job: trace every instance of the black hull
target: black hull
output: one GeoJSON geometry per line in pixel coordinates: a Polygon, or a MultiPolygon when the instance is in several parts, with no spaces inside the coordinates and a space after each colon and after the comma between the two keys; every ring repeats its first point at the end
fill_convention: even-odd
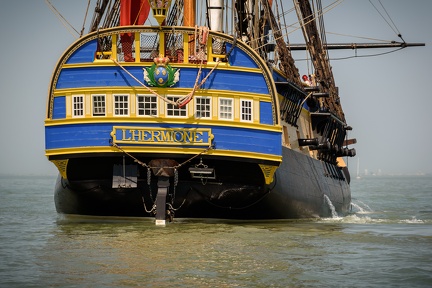
{"type": "Polygon", "coordinates": [[[264,202],[268,210],[272,207],[273,213],[281,218],[299,218],[328,217],[332,216],[332,209],[330,205],[333,205],[336,212],[340,215],[345,215],[349,212],[351,201],[351,193],[349,183],[349,172],[333,165],[317,160],[311,158],[287,148],[283,148],[283,162],[276,172],[276,178],[274,190],[264,202]],[[327,201],[330,200],[331,204],[327,201]]]}
{"type": "MultiPolygon", "coordinates": [[[[275,179],[272,184],[266,186],[258,174],[262,172],[258,170],[245,169],[250,175],[249,183],[244,182],[249,178],[239,174],[239,179],[243,178],[243,183],[235,183],[231,181],[218,182],[214,180],[183,181],[180,174],[178,185],[174,188],[172,176],[167,199],[167,203],[171,204],[176,217],[183,218],[257,219],[285,219],[319,217],[328,217],[332,215],[332,211],[326,197],[330,200],[336,211],[340,215],[347,213],[351,202],[350,188],[345,175],[340,168],[308,157],[303,154],[284,148],[283,153],[283,161],[275,174],[275,179]]],[[[110,216],[154,217],[154,213],[148,213],[155,202],[158,189],[156,178],[148,185],[146,180],[140,178],[136,188],[112,188],[111,179],[103,180],[94,180],[66,181],[59,176],[55,189],[55,203],[58,213],[70,214],[110,216]]],[[[239,167],[245,163],[237,167],[226,168],[227,175],[238,173],[239,167]]]]}

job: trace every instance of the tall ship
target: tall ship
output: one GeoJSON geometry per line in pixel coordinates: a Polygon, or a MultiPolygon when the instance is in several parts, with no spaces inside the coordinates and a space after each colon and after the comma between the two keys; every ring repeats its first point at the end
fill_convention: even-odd
{"type": "Polygon", "coordinates": [[[174,218],[281,219],[331,216],[333,210],[342,215],[349,212],[351,200],[350,177],[344,158],[355,156],[355,139],[348,139],[348,131],[352,129],[346,122],[330,65],[323,29],[321,1],[294,0],[288,8],[286,1],[259,0],[205,1],[177,0],[98,0],[88,34],[83,35],[64,51],[55,67],[49,87],[45,125],[46,156],[58,168],[59,174],[55,188],[55,205],[58,213],[88,215],[154,217],[156,224],[163,225],[174,218]],[[289,8],[295,13],[305,41],[303,46],[289,43],[283,18],[289,8]],[[302,77],[292,55],[293,49],[308,49],[314,72],[302,77]]]}

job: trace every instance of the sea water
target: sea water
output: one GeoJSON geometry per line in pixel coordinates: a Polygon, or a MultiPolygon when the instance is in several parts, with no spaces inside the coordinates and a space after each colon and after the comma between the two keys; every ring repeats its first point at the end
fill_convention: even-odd
{"type": "Polygon", "coordinates": [[[235,221],[192,219],[178,219],[164,227],[155,226],[152,219],[129,218],[67,217],[57,214],[54,207],[53,192],[55,177],[17,176],[0,176],[0,287],[361,287],[432,287],[432,176],[372,176],[352,181],[352,214],[344,217],[335,214],[332,218],[276,221],[235,221]]]}

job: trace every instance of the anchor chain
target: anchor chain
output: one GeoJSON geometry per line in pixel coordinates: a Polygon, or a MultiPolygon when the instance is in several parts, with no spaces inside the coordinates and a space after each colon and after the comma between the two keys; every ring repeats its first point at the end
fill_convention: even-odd
{"type": "Polygon", "coordinates": [[[153,199],[151,187],[151,168],[149,167],[147,167],[147,184],[149,188],[149,191],[150,197],[153,203],[156,201],[153,199]]]}
{"type": "Polygon", "coordinates": [[[173,192],[170,196],[171,203],[166,203],[167,207],[168,207],[167,212],[167,214],[169,222],[172,222],[176,210],[173,207],[173,206],[175,199],[176,188],[178,183],[178,172],[177,168],[174,168],[174,175],[173,192]]]}
{"type": "Polygon", "coordinates": [[[149,214],[156,214],[157,209],[155,201],[152,194],[151,185],[151,173],[152,175],[151,168],[162,168],[164,169],[169,168],[174,170],[174,177],[173,182],[174,186],[173,189],[173,193],[169,196],[171,196],[171,203],[166,203],[168,208],[167,213],[168,220],[171,222],[173,220],[175,212],[181,208],[185,202],[185,198],[178,208],[174,208],[175,195],[176,193],[176,188],[179,182],[178,169],[187,163],[188,163],[197,157],[215,148],[213,145],[209,145],[207,148],[178,165],[170,167],[153,167],[141,161],[126,151],[121,147],[115,143],[110,138],[110,144],[112,146],[131,158],[136,163],[147,169],[147,183],[149,190],[150,198],[153,204],[151,210],[147,209],[145,202],[144,196],[141,196],[145,212],[149,214]]]}
{"type": "Polygon", "coordinates": [[[174,204],[176,189],[177,184],[178,186],[178,171],[175,167],[174,169],[174,184],[172,197],[171,199],[171,203],[167,203],[169,213],[170,221],[172,221],[173,216],[174,218],[175,211],[179,210],[183,205],[185,202],[186,198],[185,197],[179,207],[175,208],[174,209],[174,204]]]}
{"type": "Polygon", "coordinates": [[[145,203],[144,196],[141,196],[145,212],[149,214],[155,214],[156,209],[156,205],[154,203],[151,209],[149,211],[147,208],[145,203]]]}
{"type": "Polygon", "coordinates": [[[176,188],[178,184],[178,172],[177,168],[174,168],[174,179],[173,192],[171,200],[171,204],[173,204],[175,199],[176,188]]]}
{"type": "Polygon", "coordinates": [[[129,153],[125,151],[125,150],[115,143],[110,138],[110,145],[124,153],[132,159],[143,167],[150,169],[155,168],[161,168],[166,169],[164,168],[171,169],[177,169],[201,155],[208,152],[209,151],[214,149],[214,146],[211,144],[206,148],[204,150],[188,159],[180,164],[176,165],[177,166],[163,167],[152,167],[141,161],[129,153]]]}

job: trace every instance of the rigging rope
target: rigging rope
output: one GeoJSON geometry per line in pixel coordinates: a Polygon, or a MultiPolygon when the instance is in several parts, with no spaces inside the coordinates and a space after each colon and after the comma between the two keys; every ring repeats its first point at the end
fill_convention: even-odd
{"type": "MultiPolygon", "coordinates": [[[[276,31],[281,33],[281,36],[277,38],[274,38],[274,42],[284,37],[288,37],[288,35],[293,33],[302,28],[311,22],[316,20],[318,18],[332,10],[342,3],[345,0],[336,0],[328,5],[313,17],[299,26],[295,26],[295,25],[300,23],[296,22],[292,24],[285,27],[286,30],[288,26],[289,27],[291,27],[295,28],[291,31],[284,33],[282,32],[283,28],[279,27],[281,29],[276,31]]],[[[258,46],[255,50],[261,49],[262,48],[268,44],[264,45],[258,46]]],[[[293,9],[289,9],[291,10],[286,13],[289,13],[295,11],[294,7],[293,9]]],[[[261,36],[260,35],[261,40],[265,37],[267,37],[265,35],[261,36]]],[[[274,30],[272,34],[275,34],[274,30]]]]}
{"type": "Polygon", "coordinates": [[[356,38],[361,39],[370,40],[379,42],[388,43],[392,42],[391,40],[387,40],[374,38],[362,36],[358,36],[349,34],[338,33],[334,32],[327,32],[327,34],[330,34],[340,36],[356,38]]]}
{"type": "Polygon", "coordinates": [[[335,58],[334,58],[329,59],[333,61],[338,60],[344,60],[354,58],[359,58],[372,57],[384,55],[396,52],[400,50],[406,48],[404,47],[399,47],[399,48],[389,51],[375,54],[359,55],[345,57],[335,58]]]}
{"type": "MultiPolygon", "coordinates": [[[[300,29],[305,25],[306,25],[310,22],[315,20],[328,12],[333,9],[345,0],[336,0],[328,5],[318,13],[315,14],[314,18],[297,27],[295,26],[296,22],[290,25],[284,25],[285,27],[280,26],[281,37],[288,37],[288,35],[300,29]],[[293,26],[294,30],[288,32],[286,29],[293,26]],[[282,32],[283,28],[286,30],[282,32]]],[[[383,9],[390,20],[388,21],[385,18],[379,11],[376,6],[372,4],[371,0],[369,0],[374,7],[387,23],[391,28],[404,43],[405,42],[400,33],[394,22],[380,0],[378,0],[383,9]],[[390,21],[394,25],[392,26],[389,22],[390,21]]],[[[370,40],[380,42],[387,43],[394,42],[391,40],[387,40],[368,37],[346,34],[331,32],[326,32],[327,34],[331,34],[336,35],[361,39],[370,40]]],[[[354,58],[361,57],[371,57],[383,55],[391,53],[396,52],[404,48],[402,47],[397,49],[390,51],[382,53],[363,55],[359,56],[358,55],[346,57],[336,58],[331,58],[328,60],[341,60],[354,58]]],[[[280,15],[284,16],[296,10],[293,8],[280,15]]],[[[308,57],[305,59],[296,59],[296,61],[309,61],[308,57]]],[[[262,45],[256,48],[259,49],[263,48],[266,45],[262,45]]],[[[274,39],[276,42],[277,38],[274,39]]],[[[289,47],[289,42],[287,44],[289,47]]]]}
{"type": "MultiPolygon", "coordinates": [[[[140,9],[139,10],[134,21],[132,25],[137,25],[137,22],[139,17],[141,13],[141,11],[145,3],[144,1],[141,1],[140,9]]],[[[139,25],[143,25],[145,23],[138,23],[139,25]]]]}
{"type": "Polygon", "coordinates": [[[80,33],[80,37],[82,37],[84,32],[86,20],[87,18],[87,16],[89,9],[91,1],[92,0],[88,0],[88,4],[86,10],[85,17],[84,15],[83,25],[80,33]]]}
{"type": "Polygon", "coordinates": [[[66,20],[63,16],[54,6],[49,0],[45,0],[45,2],[51,10],[56,16],[64,26],[69,32],[71,35],[77,38],[80,33],[66,20]],[[75,31],[77,35],[73,34],[73,30],[72,32],[73,29],[75,31]]]}
{"type": "MultiPolygon", "coordinates": [[[[203,79],[199,82],[202,72],[202,68],[205,58],[201,59],[199,68],[192,91],[185,96],[175,101],[169,99],[160,95],[154,90],[147,86],[126,69],[115,59],[111,58],[112,61],[137,82],[151,93],[166,102],[172,105],[176,106],[180,108],[184,106],[189,103],[192,99],[197,89],[204,85],[210,76],[218,66],[221,61],[219,58],[214,66],[203,79]]],[[[208,28],[204,27],[199,27],[195,26],[195,33],[194,42],[198,37],[198,42],[200,45],[200,52],[203,52],[203,48],[206,44],[208,39],[208,28]],[[199,30],[199,33],[196,32],[199,30]]],[[[198,56],[194,55],[196,58],[200,58],[198,56]]]]}
{"type": "Polygon", "coordinates": [[[220,60],[217,61],[215,65],[201,82],[199,84],[198,82],[202,72],[202,68],[203,60],[201,61],[200,66],[195,82],[194,86],[191,92],[186,95],[186,96],[181,98],[176,101],[169,100],[169,99],[160,95],[155,91],[147,86],[121,65],[117,60],[113,59],[110,59],[131,77],[150,92],[151,93],[166,102],[170,104],[178,107],[182,107],[188,103],[189,103],[197,89],[201,87],[207,80],[220,63],[220,60]]]}
{"type": "Polygon", "coordinates": [[[383,19],[395,33],[396,34],[403,40],[401,36],[401,34],[396,26],[394,22],[383,5],[380,0],[378,0],[378,1],[389,19],[390,20],[388,21],[384,16],[372,2],[371,0],[368,1],[371,3],[371,4],[380,15],[383,19]],[[389,22],[389,21],[393,24],[391,25],[389,22]]]}
{"type": "Polygon", "coordinates": [[[164,101],[170,104],[177,106],[177,103],[168,99],[168,98],[162,96],[158,94],[158,93],[147,86],[138,79],[131,73],[126,69],[115,59],[110,59],[117,65],[125,72],[142,86],[148,90],[149,92],[158,97],[164,101]]]}

